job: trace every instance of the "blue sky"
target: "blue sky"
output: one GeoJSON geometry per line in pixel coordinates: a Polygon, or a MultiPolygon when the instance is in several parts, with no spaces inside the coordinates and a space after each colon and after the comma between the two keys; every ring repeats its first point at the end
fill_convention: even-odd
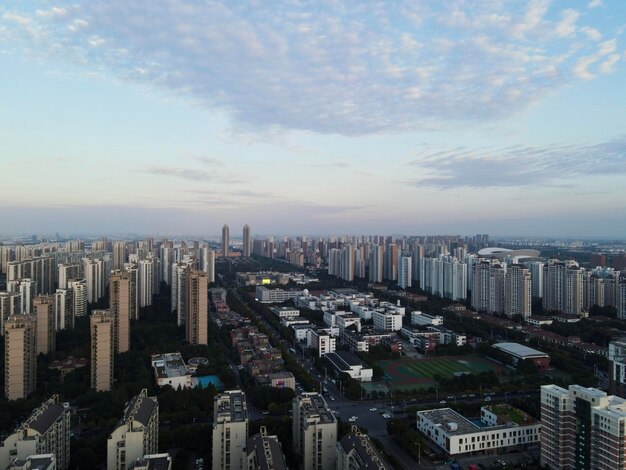
{"type": "Polygon", "coordinates": [[[365,1],[185,2],[181,1],[27,2],[9,0],[0,5],[0,209],[3,233],[130,232],[162,234],[217,234],[223,222],[235,228],[248,222],[256,233],[490,233],[496,235],[623,236],[626,231],[626,39],[626,3],[619,1],[365,1]]]}

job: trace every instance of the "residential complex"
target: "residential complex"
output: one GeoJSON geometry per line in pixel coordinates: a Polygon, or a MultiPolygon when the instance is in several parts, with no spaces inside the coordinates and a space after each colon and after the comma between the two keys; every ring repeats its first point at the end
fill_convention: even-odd
{"type": "Polygon", "coordinates": [[[90,318],[91,358],[91,387],[98,391],[107,391],[111,390],[113,382],[114,365],[115,323],[115,319],[112,313],[108,310],[94,310],[90,318]]]}
{"type": "Polygon", "coordinates": [[[334,470],[336,465],[337,423],[334,415],[328,407],[322,396],[316,393],[303,393],[294,398],[292,423],[293,431],[293,449],[300,461],[302,470],[334,470]]]}
{"type": "Polygon", "coordinates": [[[35,390],[37,381],[37,320],[34,315],[13,315],[8,317],[4,323],[4,379],[5,397],[9,400],[16,400],[22,398],[26,398],[35,390]]]}

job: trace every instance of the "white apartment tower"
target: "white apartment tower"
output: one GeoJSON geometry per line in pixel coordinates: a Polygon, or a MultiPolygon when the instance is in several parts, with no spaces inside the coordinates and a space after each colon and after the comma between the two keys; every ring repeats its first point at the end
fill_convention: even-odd
{"type": "Polygon", "coordinates": [[[532,310],[532,288],[531,271],[523,265],[517,264],[508,265],[505,275],[505,290],[504,288],[505,307],[504,312],[507,316],[512,317],[516,315],[520,315],[525,318],[531,316],[532,310]]]}
{"type": "Polygon", "coordinates": [[[337,440],[337,421],[321,395],[317,393],[302,393],[294,398],[293,405],[293,419],[292,423],[293,439],[293,448],[300,461],[302,470],[335,470],[337,454],[336,450],[337,440]]]}
{"type": "Polygon", "coordinates": [[[158,440],[159,410],[157,397],[148,397],[146,388],[142,391],[127,404],[123,416],[109,436],[107,442],[107,470],[128,470],[135,461],[149,454],[155,454],[158,450],[158,440]]]}
{"type": "Polygon", "coordinates": [[[217,395],[214,400],[214,414],[212,438],[212,470],[244,470],[247,465],[246,443],[248,435],[248,418],[245,394],[239,390],[232,390],[217,395]]]}
{"type": "Polygon", "coordinates": [[[411,286],[412,282],[412,258],[410,255],[401,253],[398,258],[398,286],[404,289],[411,286]]]}

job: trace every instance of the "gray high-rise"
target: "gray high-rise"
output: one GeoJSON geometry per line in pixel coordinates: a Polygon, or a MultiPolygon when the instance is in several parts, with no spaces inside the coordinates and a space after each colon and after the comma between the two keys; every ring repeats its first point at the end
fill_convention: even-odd
{"type": "Polygon", "coordinates": [[[222,229],[222,244],[221,249],[222,247],[222,256],[224,257],[228,257],[229,255],[229,228],[227,224],[225,224],[222,229]]]}

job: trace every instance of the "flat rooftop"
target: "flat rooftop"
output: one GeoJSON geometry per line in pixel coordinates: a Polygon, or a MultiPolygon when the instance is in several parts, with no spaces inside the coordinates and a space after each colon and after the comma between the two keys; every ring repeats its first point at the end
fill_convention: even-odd
{"type": "Polygon", "coordinates": [[[332,423],[336,421],[335,417],[320,394],[316,393],[304,393],[299,396],[302,404],[302,411],[310,418],[318,418],[320,423],[332,423]]]}
{"type": "Polygon", "coordinates": [[[323,356],[341,370],[347,369],[351,366],[366,366],[366,364],[362,361],[354,354],[349,352],[343,351],[336,351],[338,352],[328,353],[323,356]]]}
{"type": "Polygon", "coordinates": [[[218,395],[215,398],[215,411],[218,419],[223,418],[228,421],[233,422],[241,422],[247,420],[247,407],[245,395],[242,391],[237,390],[235,391],[228,391],[218,395]]]}
{"type": "Polygon", "coordinates": [[[165,353],[167,354],[153,355],[151,361],[156,374],[158,378],[169,378],[180,377],[188,374],[188,370],[180,353],[165,353]]]}
{"type": "Polygon", "coordinates": [[[501,342],[493,345],[493,347],[512,355],[523,359],[527,358],[550,357],[546,353],[517,343],[509,342],[501,342]]]}
{"type": "Polygon", "coordinates": [[[455,411],[449,408],[444,408],[416,412],[418,417],[422,416],[436,425],[438,425],[449,435],[453,436],[480,432],[481,428],[470,421],[455,411]],[[450,430],[450,425],[452,424],[456,425],[456,430],[450,430]]]}

